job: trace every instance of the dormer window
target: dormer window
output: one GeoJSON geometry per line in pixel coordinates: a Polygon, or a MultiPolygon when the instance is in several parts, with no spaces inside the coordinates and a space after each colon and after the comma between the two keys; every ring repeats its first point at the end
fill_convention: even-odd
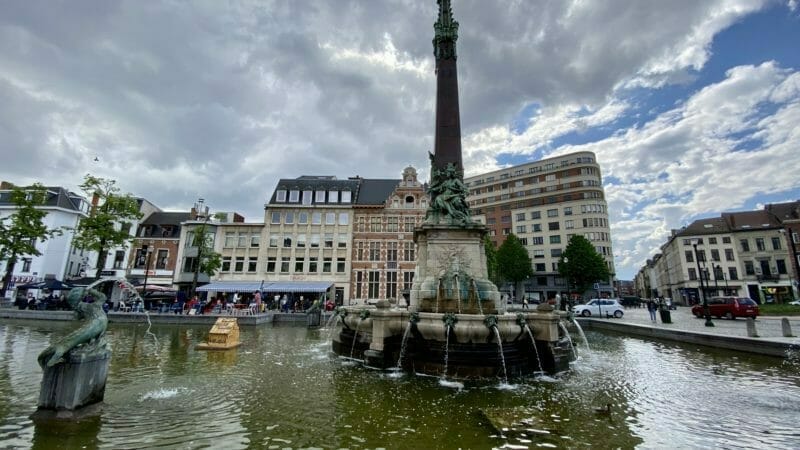
{"type": "Polygon", "coordinates": [[[351,201],[351,192],[349,191],[341,191],[341,203],[350,203],[351,201]]]}
{"type": "Polygon", "coordinates": [[[276,202],[286,202],[286,190],[277,190],[276,195],[276,202]]]}
{"type": "Polygon", "coordinates": [[[303,197],[302,204],[306,205],[310,205],[312,202],[313,191],[309,190],[304,190],[303,193],[303,197]]]}
{"type": "Polygon", "coordinates": [[[339,191],[331,190],[332,191],[328,191],[328,199],[329,203],[338,203],[339,201],[339,191]]]}
{"type": "Polygon", "coordinates": [[[318,203],[324,203],[325,201],[325,191],[323,190],[317,190],[315,193],[315,202],[318,203]]]}
{"type": "Polygon", "coordinates": [[[293,202],[295,203],[299,202],[299,197],[300,193],[299,190],[290,190],[289,193],[289,202],[293,202]]]}

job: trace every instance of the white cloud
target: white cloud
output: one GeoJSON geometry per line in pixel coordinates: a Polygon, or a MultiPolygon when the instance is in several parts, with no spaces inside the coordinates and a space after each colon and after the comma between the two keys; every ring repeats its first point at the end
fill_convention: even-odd
{"type": "MultiPolygon", "coordinates": [[[[74,188],[86,172],[118,180],[119,187],[159,204],[187,208],[201,195],[212,208],[241,211],[250,220],[263,220],[263,203],[279,178],[312,173],[342,176],[397,177],[408,163],[427,173],[427,152],[432,150],[435,89],[431,41],[437,5],[431,0],[260,1],[191,3],[152,1],[61,3],[34,1],[4,3],[0,28],[0,179],[21,183],[40,181],[74,188]]],[[[553,148],[561,137],[606,127],[611,129],[637,106],[623,95],[628,86],[657,86],[691,78],[710,58],[710,44],[717,33],[767,4],[767,0],[710,0],[570,2],[530,1],[499,4],[482,0],[460,0],[453,8],[460,25],[459,74],[465,168],[469,174],[496,168],[498,154],[528,155],[537,148],[551,155],[578,149],[574,147],[553,148]],[[529,105],[538,105],[537,113],[520,134],[508,126],[529,105]]],[[[618,254],[633,261],[655,246],[657,236],[699,211],[723,208],[713,201],[702,201],[712,189],[724,190],[729,205],[743,204],[752,190],[777,192],[797,185],[786,177],[742,177],[771,158],[785,158],[796,142],[798,75],[770,63],[732,69],[725,80],[700,92],[655,119],[582,148],[597,152],[606,175],[621,180],[608,188],[610,202],[620,213],[614,229],[618,254]],[[743,140],[736,129],[764,143],[754,151],[730,154],[743,140]],[[767,115],[754,113],[761,104],[776,109],[767,115]],[[631,244],[653,228],[641,243],[631,244]]]]}

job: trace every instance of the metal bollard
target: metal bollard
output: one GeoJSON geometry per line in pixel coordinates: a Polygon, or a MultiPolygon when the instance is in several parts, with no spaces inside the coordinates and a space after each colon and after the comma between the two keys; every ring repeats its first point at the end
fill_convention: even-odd
{"type": "Polygon", "coordinates": [[[784,337],[795,337],[792,333],[791,326],[789,320],[789,319],[784,317],[781,321],[782,329],[782,333],[784,337]]]}
{"type": "Polygon", "coordinates": [[[758,333],[757,333],[755,321],[752,317],[748,317],[746,322],[747,328],[747,336],[750,337],[759,337],[758,333]]]}

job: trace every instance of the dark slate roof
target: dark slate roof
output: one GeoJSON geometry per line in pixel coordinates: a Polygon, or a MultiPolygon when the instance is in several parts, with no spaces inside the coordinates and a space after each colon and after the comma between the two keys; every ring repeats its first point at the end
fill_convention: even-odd
{"type": "Polygon", "coordinates": [[[687,236],[704,235],[726,233],[731,231],[726,221],[720,217],[714,217],[712,218],[700,219],[693,222],[675,234],[678,236],[687,236]]]}
{"type": "Polygon", "coordinates": [[[780,222],[771,214],[767,211],[763,210],[757,210],[755,211],[748,211],[728,213],[723,213],[722,217],[733,231],[742,231],[759,230],[781,228],[780,222]]]}
{"type": "Polygon", "coordinates": [[[401,181],[400,179],[363,179],[354,204],[361,205],[378,205],[382,206],[395,190],[401,181]]]}
{"type": "MultiPolygon", "coordinates": [[[[354,203],[362,178],[355,178],[344,180],[339,180],[332,176],[311,176],[305,175],[294,179],[280,179],[268,202],[271,205],[301,205],[301,202],[288,202],[288,192],[292,190],[296,190],[300,191],[309,190],[313,191],[320,190],[330,191],[334,190],[339,191],[348,191],[352,192],[352,200],[350,204],[354,203]],[[287,202],[275,202],[276,196],[278,190],[283,190],[287,191],[287,202]]],[[[315,200],[311,204],[318,204],[315,200]]],[[[340,203],[331,203],[335,205],[340,203]]]]}
{"type": "Polygon", "coordinates": [[[137,231],[137,237],[142,238],[151,238],[155,237],[168,238],[175,238],[180,237],[181,223],[190,219],[191,215],[189,212],[168,212],[159,211],[151,213],[143,222],[141,222],[137,231]],[[144,228],[144,234],[142,231],[144,228]]]}
{"type": "Polygon", "coordinates": [[[189,220],[190,216],[190,212],[170,212],[158,211],[150,214],[145,220],[140,223],[143,225],[171,225],[178,226],[183,222],[189,220]]]}
{"type": "Polygon", "coordinates": [[[766,205],[765,210],[766,210],[773,215],[780,221],[793,221],[800,220],[800,200],[788,203],[770,204],[766,205]]]}
{"type": "MultiPolygon", "coordinates": [[[[81,196],[69,191],[61,187],[45,187],[47,193],[47,197],[45,203],[45,207],[55,207],[79,212],[81,202],[86,200],[81,196]]],[[[10,197],[11,191],[9,190],[0,191],[0,205],[12,205],[10,197]]]]}

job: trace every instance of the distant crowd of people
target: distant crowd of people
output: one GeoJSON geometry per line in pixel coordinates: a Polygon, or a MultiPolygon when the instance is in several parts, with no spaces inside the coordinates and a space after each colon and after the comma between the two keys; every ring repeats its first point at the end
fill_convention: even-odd
{"type": "Polygon", "coordinates": [[[68,303],[67,304],[65,293],[58,296],[51,292],[45,294],[43,293],[38,299],[30,292],[19,292],[16,297],[15,304],[20,310],[28,309],[33,310],[70,310],[72,309],[68,303]]]}
{"type": "MultiPolygon", "coordinates": [[[[288,294],[269,296],[262,296],[260,292],[250,293],[223,293],[203,299],[196,295],[187,300],[185,293],[179,291],[173,300],[152,301],[145,307],[152,311],[191,315],[216,314],[246,309],[256,313],[261,313],[269,311],[278,311],[286,313],[295,312],[305,312],[314,305],[315,299],[301,295],[292,297],[288,294]]],[[[329,299],[323,303],[319,302],[318,307],[329,311],[334,308],[334,302],[329,299]]]]}

